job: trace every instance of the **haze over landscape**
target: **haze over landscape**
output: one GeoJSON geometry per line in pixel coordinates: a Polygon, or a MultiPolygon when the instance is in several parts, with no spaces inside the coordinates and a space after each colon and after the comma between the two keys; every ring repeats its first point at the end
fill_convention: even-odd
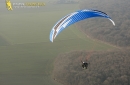
{"type": "Polygon", "coordinates": [[[130,0],[90,0],[79,0],[81,1],[75,0],[9,0],[13,3],[41,2],[46,4],[38,8],[15,8],[14,5],[12,11],[7,11],[5,0],[1,0],[0,3],[0,64],[0,85],[130,85],[130,64],[129,66],[130,58],[130,13],[129,11],[130,7],[130,0]],[[57,36],[57,37],[52,44],[49,39],[50,32],[52,28],[56,23],[60,19],[68,14],[81,9],[93,9],[102,11],[108,14],[115,23],[114,27],[109,20],[101,18],[97,18],[87,19],[76,23],[72,25],[67,28],[57,36]],[[82,69],[81,60],[86,61],[86,57],[90,63],[87,69],[82,69]]]}

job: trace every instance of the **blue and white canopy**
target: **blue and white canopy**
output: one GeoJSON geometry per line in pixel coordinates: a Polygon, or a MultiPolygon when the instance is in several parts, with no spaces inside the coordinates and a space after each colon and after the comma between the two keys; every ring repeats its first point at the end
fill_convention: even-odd
{"type": "Polygon", "coordinates": [[[91,10],[83,9],[85,10],[80,10],[67,15],[61,19],[55,24],[50,33],[50,41],[53,42],[53,41],[60,32],[69,26],[79,21],[90,18],[97,17],[101,17],[109,19],[112,23],[114,25],[115,25],[114,21],[105,13],[97,10],[91,10]]]}

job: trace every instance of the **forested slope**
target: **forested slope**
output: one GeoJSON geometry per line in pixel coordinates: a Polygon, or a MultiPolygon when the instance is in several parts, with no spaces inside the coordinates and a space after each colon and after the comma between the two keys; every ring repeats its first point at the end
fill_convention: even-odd
{"type": "Polygon", "coordinates": [[[130,10],[129,12],[130,8],[130,1],[128,0],[84,0],[80,1],[80,9],[94,9],[102,11],[107,13],[114,21],[116,25],[117,26],[113,26],[108,20],[104,19],[99,19],[101,18],[95,19],[96,18],[87,20],[82,21],[79,23],[78,24],[80,28],[81,29],[88,35],[92,37],[103,41],[108,42],[115,45],[123,47],[127,47],[130,46],[130,10]]]}
{"type": "Polygon", "coordinates": [[[80,60],[83,59],[83,61],[86,57],[86,56],[90,55],[90,52],[82,51],[76,51],[59,55],[56,59],[54,65],[54,72],[53,70],[54,79],[60,82],[65,85],[130,85],[130,64],[129,66],[130,58],[130,50],[119,50],[117,51],[98,52],[93,52],[93,53],[89,59],[90,64],[88,68],[89,69],[82,69],[80,60]]]}

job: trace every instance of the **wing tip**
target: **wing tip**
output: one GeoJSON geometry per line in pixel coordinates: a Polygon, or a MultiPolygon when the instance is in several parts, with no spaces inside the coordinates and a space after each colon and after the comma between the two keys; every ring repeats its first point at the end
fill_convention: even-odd
{"type": "Polygon", "coordinates": [[[52,42],[53,44],[53,40],[49,40],[52,42]]]}
{"type": "Polygon", "coordinates": [[[109,17],[109,19],[112,23],[115,27],[115,22],[111,19],[109,17]]]}

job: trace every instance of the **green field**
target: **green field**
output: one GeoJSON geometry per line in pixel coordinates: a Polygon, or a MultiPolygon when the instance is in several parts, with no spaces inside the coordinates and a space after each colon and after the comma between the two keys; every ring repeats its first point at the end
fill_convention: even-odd
{"type": "Polygon", "coordinates": [[[53,26],[59,19],[67,14],[72,12],[77,9],[78,9],[78,5],[74,5],[70,4],[71,5],[65,5],[51,6],[45,7],[42,11],[40,10],[36,11],[32,9],[30,9],[30,11],[25,10],[19,11],[21,10],[7,11],[5,13],[1,13],[0,18],[0,36],[2,36],[2,39],[0,38],[4,42],[3,38],[4,38],[6,42],[10,44],[11,45],[5,45],[2,43],[0,43],[0,85],[60,85],[58,82],[54,81],[52,77],[53,65],[54,60],[58,55],[58,54],[67,52],[75,50],[110,50],[115,48],[97,41],[94,41],[86,37],[86,35],[81,32],[77,29],[76,25],[73,25],[68,28],[61,33],[54,41],[54,43],[49,42],[49,35],[50,31],[53,26]]]}

